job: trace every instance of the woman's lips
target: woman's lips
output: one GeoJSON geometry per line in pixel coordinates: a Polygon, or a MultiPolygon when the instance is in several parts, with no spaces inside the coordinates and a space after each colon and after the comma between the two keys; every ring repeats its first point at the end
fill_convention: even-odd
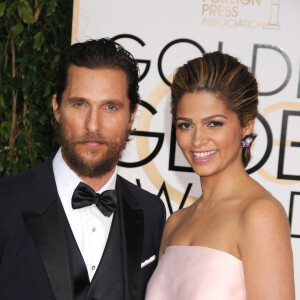
{"type": "Polygon", "coordinates": [[[194,162],[199,163],[204,163],[210,161],[215,155],[217,151],[218,150],[211,150],[207,151],[192,151],[192,157],[194,162]]]}

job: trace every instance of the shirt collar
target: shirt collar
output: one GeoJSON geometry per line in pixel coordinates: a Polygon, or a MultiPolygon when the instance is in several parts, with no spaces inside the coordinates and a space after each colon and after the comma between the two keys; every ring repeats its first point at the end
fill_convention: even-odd
{"type": "MultiPolygon", "coordinates": [[[[52,163],[54,175],[56,183],[58,193],[64,208],[66,212],[73,210],[71,203],[72,196],[75,189],[80,182],[84,182],[67,164],[64,160],[61,153],[61,146],[55,156],[52,163]]],[[[107,190],[115,189],[116,187],[117,172],[117,168],[115,168],[114,173],[107,182],[97,193],[101,193],[107,190]]]]}

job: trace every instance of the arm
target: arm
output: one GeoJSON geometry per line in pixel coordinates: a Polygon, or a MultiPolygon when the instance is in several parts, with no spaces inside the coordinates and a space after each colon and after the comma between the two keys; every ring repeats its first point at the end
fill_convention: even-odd
{"type": "Polygon", "coordinates": [[[258,199],[251,202],[245,210],[242,216],[241,223],[241,236],[239,240],[239,248],[241,255],[244,269],[246,288],[247,300],[295,300],[295,295],[293,269],[293,262],[290,238],[290,230],[288,221],[283,207],[276,199],[258,199]]]}

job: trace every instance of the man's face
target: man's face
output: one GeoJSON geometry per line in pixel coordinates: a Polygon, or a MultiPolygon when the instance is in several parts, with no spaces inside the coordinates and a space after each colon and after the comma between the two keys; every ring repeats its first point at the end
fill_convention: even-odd
{"type": "Polygon", "coordinates": [[[135,112],[131,114],[129,109],[130,101],[127,96],[127,78],[124,71],[117,69],[97,69],[93,70],[88,68],[71,65],[68,74],[67,86],[62,96],[61,104],[58,106],[55,95],[52,101],[55,118],[61,127],[59,137],[62,147],[62,154],[69,167],[80,176],[87,177],[92,177],[101,176],[114,169],[126,144],[128,133],[134,120],[135,112]]]}

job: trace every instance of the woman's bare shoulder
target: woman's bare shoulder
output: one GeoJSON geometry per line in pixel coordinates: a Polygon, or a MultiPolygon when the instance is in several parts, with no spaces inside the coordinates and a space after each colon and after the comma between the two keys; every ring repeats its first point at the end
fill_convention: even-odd
{"type": "Polygon", "coordinates": [[[247,298],[252,299],[294,299],[293,272],[293,265],[290,235],[290,228],[286,212],[280,201],[279,201],[263,188],[258,188],[245,199],[242,209],[239,228],[240,232],[238,246],[243,264],[247,288],[247,298]]]}
{"type": "Polygon", "coordinates": [[[270,193],[258,184],[256,189],[251,192],[243,202],[240,218],[240,244],[249,246],[250,240],[252,244],[255,240],[273,244],[275,237],[280,240],[284,239],[285,240],[289,239],[290,235],[290,228],[288,218],[285,209],[279,200],[278,200],[270,193]]]}
{"type": "Polygon", "coordinates": [[[172,235],[180,225],[186,216],[190,208],[190,207],[186,208],[183,208],[178,210],[170,215],[166,222],[162,238],[160,250],[160,257],[161,257],[165,250],[172,235]]]}
{"type": "Polygon", "coordinates": [[[183,209],[179,209],[170,215],[166,222],[165,229],[165,231],[170,232],[172,232],[182,221],[188,212],[188,210],[191,208],[181,208],[183,209]]]}
{"type": "Polygon", "coordinates": [[[262,223],[271,221],[275,221],[282,218],[287,219],[287,216],[284,208],[280,201],[275,198],[271,193],[264,189],[261,185],[257,184],[256,189],[250,190],[244,202],[242,213],[242,219],[244,224],[246,225],[250,223],[255,220],[255,222],[262,222],[262,223]]]}

